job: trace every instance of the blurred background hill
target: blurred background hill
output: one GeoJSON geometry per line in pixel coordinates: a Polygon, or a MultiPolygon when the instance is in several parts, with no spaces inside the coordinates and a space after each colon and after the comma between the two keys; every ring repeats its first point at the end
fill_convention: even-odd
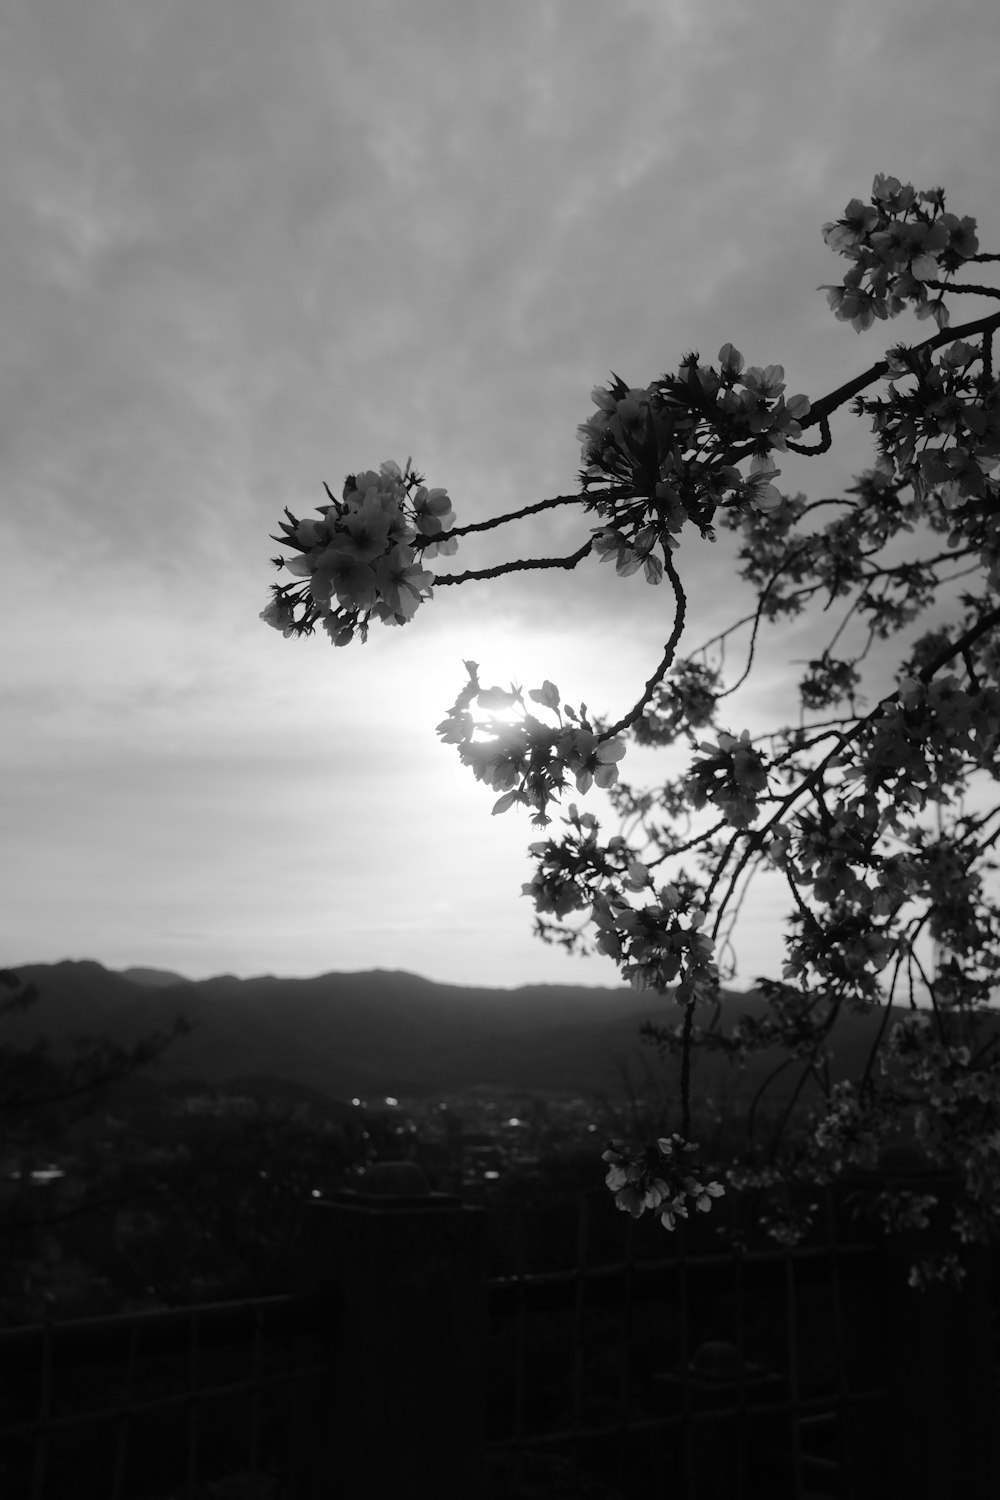
{"type": "MultiPolygon", "coordinates": [[[[339,1098],[375,1092],[412,1096],[455,1093],[477,1086],[583,1093],[619,1090],[624,1070],[636,1079],[662,1064],[638,1032],[644,1021],[670,1025],[681,1014],[670,1000],[630,990],[538,985],[509,990],[443,985],[400,971],[332,972],[309,979],[216,977],[192,983],[173,973],[139,967],[115,973],[92,961],[65,961],[54,965],[23,965],[18,972],[38,987],[39,1003],[3,1023],[6,1042],[21,1046],[46,1035],[57,1048],[79,1033],[103,1033],[125,1045],[184,1016],[192,1030],[174,1042],[148,1072],[160,1082],[193,1077],[215,1085],[237,1076],[269,1075],[339,1098]]],[[[754,1088],[779,1058],[762,1052],[743,1073],[713,1055],[697,1059],[699,1087],[730,1095],[754,1088]]],[[[834,1073],[862,1066],[878,1017],[843,1016],[837,1030],[834,1073]]],[[[756,993],[727,992],[723,996],[722,1031],[728,1031],[743,1014],[762,1015],[765,1004],[756,993]]]]}

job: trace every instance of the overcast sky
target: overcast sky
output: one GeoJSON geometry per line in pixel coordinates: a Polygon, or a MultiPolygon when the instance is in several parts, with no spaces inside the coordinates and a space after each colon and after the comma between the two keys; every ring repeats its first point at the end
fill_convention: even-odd
{"type": "MultiPolygon", "coordinates": [[[[565,697],[617,716],[635,700],[670,628],[670,595],[588,561],[573,574],[441,590],[410,625],[336,652],[324,637],[288,641],[261,623],[281,507],[306,514],[351,471],[407,457],[452,495],[460,524],[572,489],[591,388],[614,371],[644,385],[694,347],[708,360],[729,339],[754,363],[784,363],[789,390],[817,397],[878,358],[891,340],[928,331],[906,320],[860,337],[832,319],[818,285],[842,275],[819,230],[882,171],[947,192],[949,209],[978,217],[983,248],[1000,249],[1000,17],[991,1],[617,0],[364,0],[8,0],[0,9],[0,533],[4,556],[3,963],[87,958],[209,975],[399,968],[456,984],[616,983],[611,961],[572,959],[531,938],[527,816],[489,817],[495,794],[475,783],[433,733],[475,658],[486,682],[557,683],[565,697]]],[[[727,553],[691,538],[679,558],[691,602],[687,648],[725,623],[735,598],[727,553]]],[[[493,533],[438,569],[576,549],[591,519],[563,512],[522,534],[493,533]]],[[[869,439],[842,419],[843,446],[816,467],[785,465],[782,487],[832,494],[870,461],[869,439]]],[[[806,638],[770,640],[753,697],[734,710],[734,731],[776,710],[806,638]]],[[[741,984],[781,962],[772,897],[761,894],[739,948],[741,984]]]]}

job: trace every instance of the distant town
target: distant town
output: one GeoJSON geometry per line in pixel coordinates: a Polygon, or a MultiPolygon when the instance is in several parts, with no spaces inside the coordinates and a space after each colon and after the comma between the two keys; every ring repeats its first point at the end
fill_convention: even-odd
{"type": "MultiPolygon", "coordinates": [[[[422,1189],[497,1209],[490,1220],[532,1219],[535,1258],[554,1255],[582,1193],[592,1192],[610,1210],[601,1155],[610,1139],[640,1144],[677,1127],[678,1064],[641,1040],[632,992],[537,987],[511,992],[455,988],[396,973],[328,974],[309,981],[222,978],[192,983],[153,970],[115,974],[90,960],[25,967],[21,979],[37,993],[29,1003],[6,1003],[0,1086],[8,1127],[0,1152],[0,1323],[15,1324],[285,1292],[305,1205],[345,1191],[363,1193],[385,1183],[385,1163],[405,1162],[422,1189]],[[170,1038],[178,1016],[187,1030],[170,1038]]],[[[763,1052],[738,1069],[718,1055],[699,1058],[691,1127],[707,1164],[746,1159],[748,1103],[754,1099],[758,1140],[786,1110],[809,1111],[772,1057],[763,1052]]],[[[870,1053],[871,1017],[845,1017],[835,1065],[848,1071],[870,1053]]],[[[727,1024],[760,1014],[763,1002],[750,993],[723,996],[727,1024]]],[[[616,1255],[623,1227],[613,1211],[605,1214],[616,1255]]],[[[500,1236],[492,1248],[497,1265],[512,1249],[500,1236]]]]}
{"type": "Polygon", "coordinates": [[[485,1204],[516,1182],[524,1190],[549,1179],[560,1161],[577,1189],[601,1188],[604,1138],[613,1134],[613,1119],[597,1120],[592,1096],[511,1092],[483,1086],[440,1099],[379,1095],[342,1101],[294,1097],[300,1091],[280,1079],[218,1087],[192,1082],[154,1087],[135,1079],[113,1105],[77,1121],[68,1137],[0,1154],[0,1221],[8,1247],[0,1288],[0,1317],[7,1323],[163,1306],[185,1300],[268,1292],[277,1287],[297,1205],[345,1189],[364,1192],[366,1175],[378,1162],[403,1161],[418,1166],[430,1191],[459,1194],[464,1202],[485,1204]]]}

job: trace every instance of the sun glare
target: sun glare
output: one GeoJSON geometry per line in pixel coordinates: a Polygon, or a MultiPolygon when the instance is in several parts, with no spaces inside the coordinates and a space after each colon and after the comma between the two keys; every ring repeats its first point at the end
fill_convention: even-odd
{"type": "Polygon", "coordinates": [[[520,689],[525,703],[488,709],[473,703],[473,717],[482,730],[520,723],[526,712],[534,712],[546,720],[552,717],[527,697],[530,689],[539,687],[552,670],[542,670],[542,662],[555,661],[557,671],[559,658],[565,655],[565,641],[532,635],[519,621],[506,625],[461,621],[438,630],[433,638],[423,638],[419,648],[398,654],[398,677],[387,652],[378,667],[388,666],[396,679],[390,696],[395,714],[416,726],[439,724],[470,679],[466,661],[476,663],[482,688],[520,689]]]}
{"type": "Polygon", "coordinates": [[[477,737],[490,737],[497,729],[507,725],[515,725],[523,721],[529,705],[522,702],[516,702],[510,705],[486,710],[473,705],[471,710],[477,727],[476,732],[477,737]]]}

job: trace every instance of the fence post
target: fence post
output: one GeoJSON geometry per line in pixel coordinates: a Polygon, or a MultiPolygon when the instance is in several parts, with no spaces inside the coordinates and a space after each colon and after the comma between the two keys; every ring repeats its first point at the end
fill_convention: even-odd
{"type": "Polygon", "coordinates": [[[422,1171],[412,1163],[386,1163],[368,1171],[365,1192],[343,1191],[306,1205],[299,1251],[299,1272],[307,1290],[333,1289],[340,1308],[328,1380],[309,1392],[293,1460],[294,1500],[428,1500],[480,1500],[485,1488],[484,1416],[487,1367],[487,1318],[486,1213],[449,1194],[429,1192],[422,1171]]]}
{"type": "Polygon", "coordinates": [[[869,1318],[859,1321],[861,1354],[868,1383],[887,1387],[887,1401],[853,1414],[852,1479],[859,1500],[881,1500],[888,1494],[906,1496],[908,1500],[939,1500],[946,1495],[961,1495],[964,1500],[996,1500],[1000,1478],[1000,1444],[996,1416],[993,1314],[995,1302],[996,1253],[979,1246],[959,1247],[958,1258],[966,1274],[961,1284],[939,1283],[921,1291],[908,1285],[911,1265],[922,1254],[951,1250],[958,1243],[945,1232],[945,1215],[956,1184],[944,1174],[912,1171],[904,1175],[874,1172],[856,1174],[851,1185],[865,1197],[891,1187],[936,1195],[939,1204],[926,1231],[910,1231],[885,1239],[877,1288],[869,1287],[869,1318]]]}

